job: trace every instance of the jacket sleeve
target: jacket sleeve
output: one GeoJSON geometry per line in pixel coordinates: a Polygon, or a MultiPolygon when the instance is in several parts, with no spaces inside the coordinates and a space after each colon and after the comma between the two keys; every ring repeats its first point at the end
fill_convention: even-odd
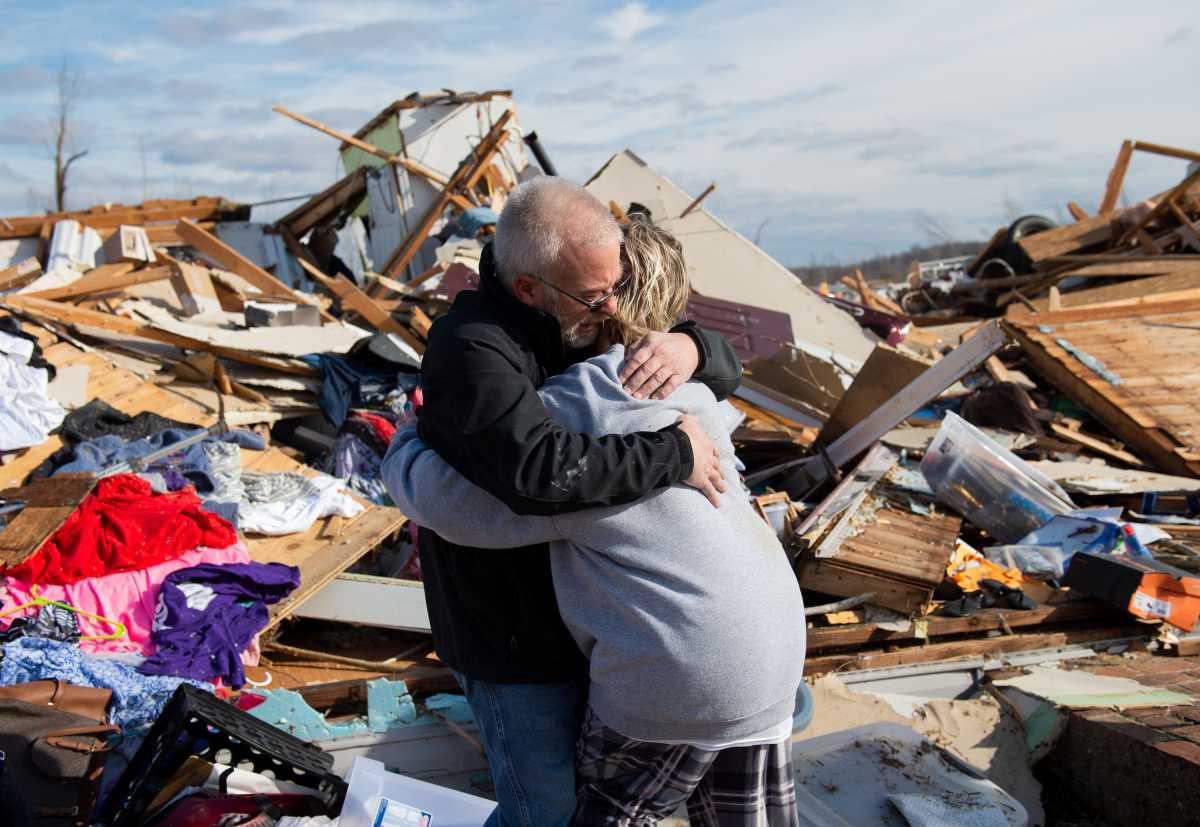
{"type": "Polygon", "coordinates": [[[696,345],[700,358],[697,369],[692,379],[706,385],[713,393],[719,401],[725,399],[737,389],[741,381],[742,366],[739,358],[726,338],[719,333],[702,328],[693,321],[686,321],[672,328],[672,332],[683,332],[689,335],[696,345]]]}
{"type": "Polygon", "coordinates": [[[418,524],[432,530],[448,542],[475,548],[512,548],[547,542],[561,538],[552,516],[518,516],[501,501],[466,479],[419,439],[415,428],[409,427],[397,433],[382,463],[381,475],[389,494],[403,513],[418,524]]]}
{"type": "Polygon", "coordinates": [[[484,323],[462,324],[439,329],[435,322],[422,365],[422,383],[425,402],[418,417],[420,438],[460,473],[520,514],[546,515],[634,501],[654,490],[680,482],[692,472],[691,442],[675,425],[660,431],[596,437],[570,432],[554,422],[531,381],[509,355],[514,346],[500,327],[484,323]]]}

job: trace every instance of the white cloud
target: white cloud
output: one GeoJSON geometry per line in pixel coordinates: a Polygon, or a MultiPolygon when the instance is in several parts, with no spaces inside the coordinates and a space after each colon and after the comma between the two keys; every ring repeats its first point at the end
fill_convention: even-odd
{"type": "Polygon", "coordinates": [[[613,13],[607,16],[600,24],[613,38],[620,42],[627,42],[639,34],[662,24],[666,20],[666,16],[653,13],[648,10],[644,3],[638,2],[629,2],[613,13]]]}
{"type": "MultiPolygon", "coordinates": [[[[1007,219],[1008,207],[1055,216],[1069,198],[1094,209],[1122,138],[1200,148],[1200,122],[1169,85],[1144,83],[1146,64],[1165,76],[1187,76],[1193,60],[1190,0],[1162,0],[1154,17],[1119,0],[1097,0],[1088,7],[1086,27],[1078,25],[1078,5],[1064,0],[999,8],[937,0],[916,4],[798,4],[791,0],[738,0],[672,5],[669,13],[651,2],[502,0],[481,16],[462,0],[434,5],[416,0],[364,0],[351,6],[337,0],[257,0],[227,8],[182,1],[120,21],[84,5],[70,16],[30,3],[6,17],[11,47],[0,72],[52,71],[51,54],[76,55],[93,82],[79,117],[91,127],[72,202],[215,194],[252,201],[319,190],[338,176],[336,142],[269,112],[274,101],[347,130],[411,90],[513,88],[523,128],[536,131],[562,173],[582,181],[625,145],[693,194],[717,181],[707,206],[748,236],[768,217],[763,246],[791,265],[894,251],[926,239],[914,216],[922,210],[964,237],[985,237],[1007,219]],[[205,24],[175,24],[176,38],[161,35],[172,13],[205,24]],[[144,186],[138,145],[150,146],[144,186]],[[1097,100],[1121,101],[1117,120],[1097,100]],[[188,82],[207,81],[210,94],[200,97],[188,82]],[[1095,54],[1110,55],[1105,72],[1095,71],[1095,54]]],[[[0,99],[0,133],[4,163],[25,182],[0,174],[0,216],[25,212],[29,182],[49,181],[48,162],[23,123],[41,123],[53,102],[49,83],[36,90],[27,83],[9,85],[27,94],[0,99]]],[[[1125,190],[1133,200],[1165,189],[1183,173],[1180,161],[1137,154],[1125,190]]]]}

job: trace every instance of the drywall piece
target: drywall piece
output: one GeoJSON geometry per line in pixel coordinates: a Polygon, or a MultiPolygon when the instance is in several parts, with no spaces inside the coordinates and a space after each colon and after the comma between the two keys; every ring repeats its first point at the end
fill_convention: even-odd
{"type": "Polygon", "coordinates": [[[1027,811],[1030,824],[1041,825],[1044,819],[1041,802],[1041,786],[1033,776],[1028,764],[1025,738],[1020,728],[1020,723],[991,697],[982,697],[973,700],[925,699],[916,708],[911,718],[897,713],[889,703],[874,692],[852,689],[836,676],[827,675],[816,680],[812,687],[814,715],[810,725],[795,737],[800,747],[806,740],[878,722],[890,722],[912,728],[984,773],[994,783],[1018,800],[1027,811]]]}
{"type": "Polygon", "coordinates": [[[86,365],[69,365],[57,370],[56,377],[47,387],[47,394],[61,404],[65,409],[72,410],[82,406],[88,402],[90,398],[87,393],[87,385],[90,372],[90,367],[86,365]]]}
{"type": "Polygon", "coordinates": [[[1067,670],[1048,664],[1029,667],[1027,675],[994,681],[997,685],[1016,689],[1028,695],[1039,697],[1059,705],[1073,708],[1112,707],[1128,708],[1170,706],[1195,703],[1197,699],[1189,695],[1142,684],[1132,679],[1098,675],[1082,670],[1067,670]]]}
{"type": "Polygon", "coordinates": [[[797,810],[802,824],[817,827],[856,827],[869,824],[900,827],[912,823],[892,808],[926,811],[938,803],[947,809],[939,821],[919,820],[919,824],[951,824],[961,827],[1027,827],[1029,816],[1021,803],[956,756],[938,748],[914,730],[900,724],[885,721],[794,743],[793,758],[796,775],[797,810]]]}
{"type": "Polygon", "coordinates": [[[148,323],[156,329],[226,348],[268,355],[297,357],[313,353],[345,353],[356,341],[369,334],[362,329],[343,323],[328,324],[319,328],[303,326],[253,328],[248,330],[229,329],[243,321],[239,314],[223,312],[205,314],[204,320],[207,324],[179,320],[164,308],[144,301],[125,302],[122,307],[148,323]]]}
{"type": "Polygon", "coordinates": [[[614,201],[624,208],[634,201],[649,206],[656,223],[676,235],[682,244],[693,288],[704,296],[786,312],[790,317],[795,342],[813,344],[861,362],[868,357],[878,337],[864,331],[852,316],[826,302],[777,261],[701,207],[684,217],[679,216],[695,198],[649,167],[628,149],[612,157],[586,185],[604,204],[614,201]]]}
{"type": "Polygon", "coordinates": [[[0,239],[0,269],[4,269],[14,265],[28,258],[35,258],[39,255],[40,241],[35,232],[32,237],[20,238],[8,238],[0,239]]]}
{"type": "Polygon", "coordinates": [[[431,631],[423,586],[420,582],[357,574],[341,574],[296,609],[296,616],[377,627],[427,633],[431,631]]]}
{"type": "Polygon", "coordinates": [[[221,222],[214,227],[214,234],[223,242],[261,268],[271,273],[281,282],[289,287],[306,292],[312,292],[313,287],[288,250],[282,236],[268,231],[271,225],[252,222],[221,222]]]}

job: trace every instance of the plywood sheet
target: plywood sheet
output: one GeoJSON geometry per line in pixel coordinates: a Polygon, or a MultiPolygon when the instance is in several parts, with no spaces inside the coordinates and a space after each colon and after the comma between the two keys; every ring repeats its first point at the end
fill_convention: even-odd
{"type": "Polygon", "coordinates": [[[1200,477],[1200,300],[1108,308],[1083,308],[1039,315],[1029,320],[1013,320],[1009,325],[1037,372],[1082,404],[1132,450],[1149,459],[1164,473],[1200,477]],[[1079,357],[1081,353],[1103,364],[1102,372],[1079,357]]]}

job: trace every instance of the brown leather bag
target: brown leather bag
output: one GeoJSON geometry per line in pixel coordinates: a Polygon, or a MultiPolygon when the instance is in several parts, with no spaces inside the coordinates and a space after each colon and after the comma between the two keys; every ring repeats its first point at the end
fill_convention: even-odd
{"type": "Polygon", "coordinates": [[[4,753],[5,811],[13,814],[14,823],[21,823],[18,814],[39,827],[84,827],[88,822],[109,748],[107,736],[121,732],[118,727],[101,723],[48,704],[31,704],[18,700],[0,699],[0,753],[4,753]]]}
{"type": "Polygon", "coordinates": [[[100,723],[107,722],[107,708],[113,694],[109,689],[78,686],[55,679],[48,679],[7,686],[0,686],[0,700],[17,700],[37,706],[50,706],[100,723]]]}

